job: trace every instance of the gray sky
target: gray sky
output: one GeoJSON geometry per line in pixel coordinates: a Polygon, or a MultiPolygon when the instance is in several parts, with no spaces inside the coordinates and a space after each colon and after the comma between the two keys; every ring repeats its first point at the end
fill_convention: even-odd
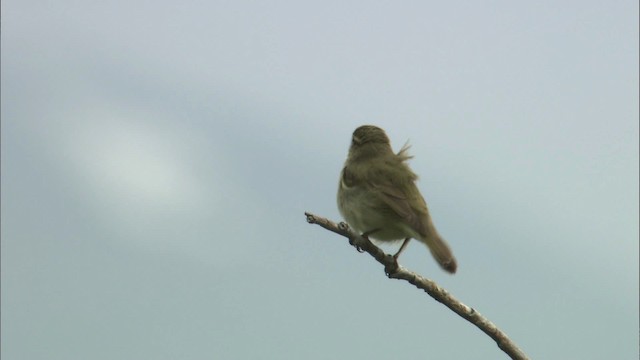
{"type": "Polygon", "coordinates": [[[386,128],[396,150],[409,138],[415,158],[411,162],[438,228],[450,244],[460,264],[455,277],[441,271],[421,244],[412,242],[401,258],[401,265],[433,279],[503,328],[533,359],[638,359],[638,1],[573,1],[448,3],[355,1],[306,3],[289,1],[128,2],[40,2],[2,1],[2,286],[2,359],[344,359],[417,358],[476,359],[506,358],[488,336],[406,283],[386,279],[381,266],[349,246],[346,240],[305,222],[304,210],[339,220],[335,199],[337,180],[355,126],[370,123],[386,128]]]}

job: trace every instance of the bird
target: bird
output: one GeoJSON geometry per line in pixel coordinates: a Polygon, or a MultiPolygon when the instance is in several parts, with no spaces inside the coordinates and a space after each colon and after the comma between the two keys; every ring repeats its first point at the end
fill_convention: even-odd
{"type": "Polygon", "coordinates": [[[366,237],[383,242],[392,242],[404,240],[399,250],[394,256],[396,260],[412,238],[426,245],[441,268],[449,273],[454,274],[457,269],[457,263],[449,246],[435,228],[426,203],[416,184],[418,177],[406,163],[413,157],[408,154],[409,144],[405,144],[398,153],[394,153],[389,138],[383,129],[373,125],[364,125],[357,128],[353,133],[347,158],[340,174],[337,196],[338,210],[349,226],[366,237]]]}

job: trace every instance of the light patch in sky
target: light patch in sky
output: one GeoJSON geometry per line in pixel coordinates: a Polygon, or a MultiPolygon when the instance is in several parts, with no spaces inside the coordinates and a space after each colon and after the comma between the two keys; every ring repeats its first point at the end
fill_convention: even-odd
{"type": "Polygon", "coordinates": [[[64,142],[65,149],[78,166],[88,177],[91,184],[108,196],[114,196],[127,199],[126,204],[138,204],[145,207],[158,208],[167,208],[179,204],[191,204],[199,198],[200,187],[187,167],[181,162],[186,156],[168,131],[164,132],[150,118],[148,114],[133,110],[124,114],[92,108],[90,121],[78,114],[70,121],[64,142]]]}

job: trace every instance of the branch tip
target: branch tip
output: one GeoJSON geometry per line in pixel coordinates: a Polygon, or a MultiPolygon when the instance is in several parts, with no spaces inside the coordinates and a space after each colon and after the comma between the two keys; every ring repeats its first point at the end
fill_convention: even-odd
{"type": "Polygon", "coordinates": [[[307,222],[311,224],[317,223],[314,215],[310,213],[306,212],[305,213],[307,222]]]}

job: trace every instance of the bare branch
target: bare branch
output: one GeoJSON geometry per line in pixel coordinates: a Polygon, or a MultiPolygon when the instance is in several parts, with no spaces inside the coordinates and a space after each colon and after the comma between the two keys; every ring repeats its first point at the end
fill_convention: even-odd
{"type": "Polygon", "coordinates": [[[385,267],[385,272],[389,278],[406,280],[418,288],[423,290],[436,300],[443,304],[459,315],[479,328],[494,340],[501,349],[513,359],[524,360],[529,359],[509,337],[494,324],[472,308],[462,303],[433,281],[407,270],[399,265],[393,256],[387,254],[364,237],[350,229],[346,223],[342,222],[337,224],[325,218],[306,212],[308,223],[319,225],[328,230],[343,236],[349,239],[349,243],[361,252],[367,252],[385,267]]]}

